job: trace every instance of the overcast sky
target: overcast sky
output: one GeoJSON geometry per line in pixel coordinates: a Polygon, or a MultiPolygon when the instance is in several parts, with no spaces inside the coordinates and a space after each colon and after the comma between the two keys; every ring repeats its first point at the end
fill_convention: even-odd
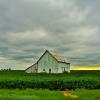
{"type": "Polygon", "coordinates": [[[41,55],[44,51],[46,49],[53,50],[58,52],[62,55],[70,59],[71,65],[72,67],[75,66],[100,65],[100,0],[0,0],[0,68],[6,68],[10,67],[13,69],[24,69],[26,68],[35,62],[41,55]]]}

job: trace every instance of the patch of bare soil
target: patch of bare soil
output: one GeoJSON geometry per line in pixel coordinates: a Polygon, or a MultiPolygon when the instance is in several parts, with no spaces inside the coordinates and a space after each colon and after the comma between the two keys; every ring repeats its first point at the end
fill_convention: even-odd
{"type": "Polygon", "coordinates": [[[72,98],[79,98],[79,96],[71,93],[70,91],[64,91],[64,96],[72,98]]]}

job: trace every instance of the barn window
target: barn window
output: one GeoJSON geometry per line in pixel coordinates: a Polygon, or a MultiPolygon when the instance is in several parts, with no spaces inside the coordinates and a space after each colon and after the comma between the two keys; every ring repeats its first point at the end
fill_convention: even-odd
{"type": "Polygon", "coordinates": [[[45,69],[42,70],[45,71],[45,69]]]}

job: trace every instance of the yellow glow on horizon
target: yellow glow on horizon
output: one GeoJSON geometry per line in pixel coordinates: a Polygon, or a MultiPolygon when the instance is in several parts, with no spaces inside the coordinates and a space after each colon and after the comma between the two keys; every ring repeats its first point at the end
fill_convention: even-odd
{"type": "Polygon", "coordinates": [[[100,66],[78,66],[80,67],[75,67],[71,69],[73,70],[100,70],[100,66]]]}

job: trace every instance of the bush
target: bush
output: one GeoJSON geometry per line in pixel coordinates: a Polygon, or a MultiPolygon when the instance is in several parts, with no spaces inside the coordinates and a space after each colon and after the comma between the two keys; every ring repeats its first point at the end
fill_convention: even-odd
{"type": "Polygon", "coordinates": [[[39,82],[25,81],[8,81],[0,82],[0,89],[4,88],[11,89],[17,89],[15,88],[23,89],[30,88],[34,89],[35,88],[40,89],[38,88],[46,89],[55,90],[59,90],[63,91],[67,89],[71,89],[69,90],[74,89],[72,90],[80,88],[79,89],[81,88],[86,89],[100,89],[100,83],[94,82],[96,81],[86,80],[80,80],[78,81],[71,81],[67,82],[61,81],[53,81],[43,82],[39,82]]]}

